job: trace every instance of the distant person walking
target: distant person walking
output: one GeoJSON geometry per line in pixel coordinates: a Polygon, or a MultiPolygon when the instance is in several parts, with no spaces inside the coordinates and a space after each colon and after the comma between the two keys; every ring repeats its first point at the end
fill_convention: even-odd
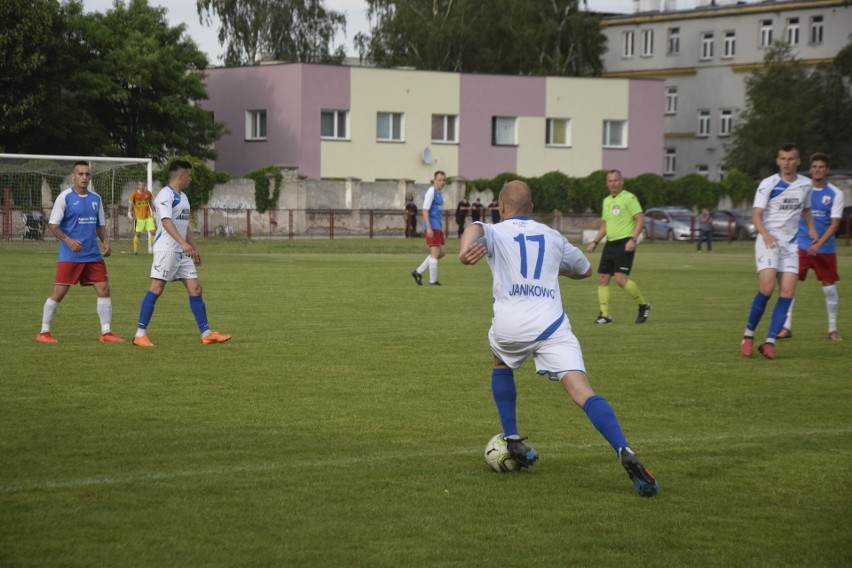
{"type": "Polygon", "coordinates": [[[707,245],[707,251],[712,252],[712,244],[713,232],[712,219],[708,209],[707,208],[703,208],[698,219],[699,231],[699,239],[697,245],[697,251],[701,252],[702,243],[706,241],[707,245]]]}
{"type": "Polygon", "coordinates": [[[429,284],[433,286],[441,286],[438,277],[438,260],[444,256],[445,238],[442,230],[443,214],[443,197],[442,190],[445,184],[446,174],[442,171],[435,171],[432,184],[425,193],[422,210],[424,234],[427,245],[430,249],[430,253],[419,267],[411,273],[417,285],[422,285],[422,275],[428,268],[429,272],[429,284]]]}

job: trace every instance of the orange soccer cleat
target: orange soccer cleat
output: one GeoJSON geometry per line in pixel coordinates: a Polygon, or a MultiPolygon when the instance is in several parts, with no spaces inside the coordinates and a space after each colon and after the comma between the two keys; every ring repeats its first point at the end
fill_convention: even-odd
{"type": "Polygon", "coordinates": [[[112,332],[106,332],[108,333],[101,334],[99,338],[99,342],[110,343],[123,343],[125,340],[121,338],[112,332]]]}
{"type": "Polygon", "coordinates": [[[132,343],[136,346],[145,347],[154,347],[154,345],[146,334],[141,336],[135,336],[132,343]]]}
{"type": "Polygon", "coordinates": [[[45,343],[52,344],[59,343],[51,334],[50,332],[41,332],[36,336],[36,341],[40,343],[45,343]]]}
{"type": "Polygon", "coordinates": [[[203,344],[211,344],[222,343],[226,342],[231,339],[231,335],[223,335],[216,331],[212,331],[211,333],[205,336],[202,336],[201,340],[203,344]]]}

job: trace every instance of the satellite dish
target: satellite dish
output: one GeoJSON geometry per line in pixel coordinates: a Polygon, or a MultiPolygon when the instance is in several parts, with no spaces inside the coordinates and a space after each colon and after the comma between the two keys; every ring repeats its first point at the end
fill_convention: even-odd
{"type": "Polygon", "coordinates": [[[436,161],[433,156],[431,149],[428,146],[423,149],[421,156],[422,161],[426,165],[431,165],[436,161]]]}

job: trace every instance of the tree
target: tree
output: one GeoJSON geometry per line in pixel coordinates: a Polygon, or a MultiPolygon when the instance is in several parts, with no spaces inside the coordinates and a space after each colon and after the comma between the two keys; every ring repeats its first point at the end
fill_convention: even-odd
{"type": "Polygon", "coordinates": [[[409,66],[424,70],[459,72],[567,76],[599,76],[602,70],[601,56],[605,49],[605,37],[600,30],[600,17],[580,10],[576,0],[402,0],[367,0],[372,29],[370,34],[358,34],[355,39],[361,56],[381,67],[409,66]]]}
{"type": "Polygon", "coordinates": [[[41,123],[44,108],[48,99],[49,63],[53,50],[53,32],[59,12],[59,6],[56,0],[6,0],[0,4],[0,28],[3,32],[0,36],[0,147],[8,145],[12,137],[41,123]],[[43,41],[32,41],[32,38],[43,38],[43,41]]]}
{"type": "Polygon", "coordinates": [[[768,51],[762,68],[752,74],[746,81],[747,106],[736,129],[727,156],[727,165],[754,176],[763,177],[776,171],[775,160],[777,148],[785,142],[795,142],[804,156],[819,151],[848,161],[848,144],[852,137],[852,98],[850,94],[849,79],[842,76],[842,67],[831,65],[811,68],[795,57],[789,45],[779,41],[768,51]]]}
{"type": "Polygon", "coordinates": [[[104,14],[82,14],[82,3],[72,0],[62,6],[52,59],[45,64],[53,75],[45,83],[49,101],[42,122],[14,139],[12,151],[61,154],[145,156],[161,161],[174,154],[188,154],[201,158],[216,158],[211,144],[224,133],[224,125],[214,123],[210,114],[198,106],[197,102],[208,97],[202,80],[207,58],[184,33],[184,26],[169,27],[164,8],[150,8],[146,0],[116,1],[113,8],[104,14]]]}
{"type": "Polygon", "coordinates": [[[221,23],[218,33],[219,44],[226,47],[225,64],[230,66],[251,65],[262,59],[269,59],[308,63],[341,63],[345,57],[343,45],[331,50],[338,29],[345,30],[346,19],[341,13],[325,8],[323,0],[259,0],[240,2],[233,0],[197,0],[196,5],[200,19],[209,23],[211,14],[217,14],[221,23]]]}

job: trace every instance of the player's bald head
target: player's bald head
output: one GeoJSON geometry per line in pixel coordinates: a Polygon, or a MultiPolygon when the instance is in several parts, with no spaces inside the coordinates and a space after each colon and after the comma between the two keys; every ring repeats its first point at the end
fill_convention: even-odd
{"type": "Polygon", "coordinates": [[[505,184],[501,190],[499,197],[499,201],[504,204],[507,216],[518,215],[526,215],[532,212],[532,207],[531,192],[529,186],[521,180],[513,180],[505,184]]]}

